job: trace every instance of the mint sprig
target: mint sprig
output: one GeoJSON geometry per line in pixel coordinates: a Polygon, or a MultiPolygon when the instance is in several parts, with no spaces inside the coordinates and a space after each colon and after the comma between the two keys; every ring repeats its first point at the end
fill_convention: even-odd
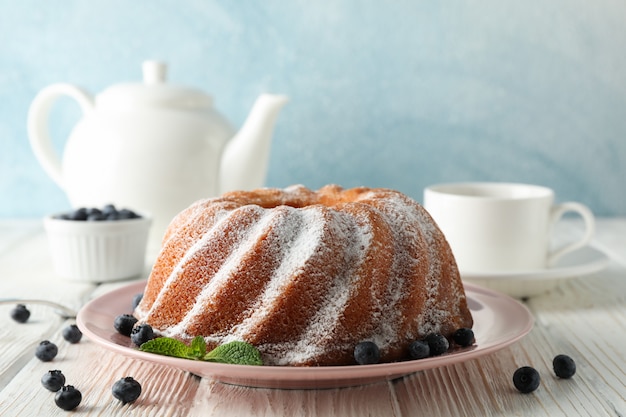
{"type": "Polygon", "coordinates": [[[180,358],[232,364],[249,365],[263,365],[260,353],[255,347],[248,343],[240,341],[234,341],[221,345],[207,353],[205,339],[200,336],[196,336],[189,346],[179,340],[167,337],[160,337],[144,343],[139,347],[141,351],[180,358]]]}
{"type": "Polygon", "coordinates": [[[211,351],[204,356],[203,360],[212,362],[216,362],[234,364],[261,365],[263,364],[259,351],[253,346],[245,342],[237,341],[233,341],[226,344],[221,345],[211,351]]]}

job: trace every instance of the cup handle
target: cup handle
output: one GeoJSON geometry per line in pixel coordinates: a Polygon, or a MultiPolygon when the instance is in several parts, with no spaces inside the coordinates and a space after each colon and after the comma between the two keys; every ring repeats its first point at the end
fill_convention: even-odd
{"type": "Polygon", "coordinates": [[[582,237],[577,241],[563,245],[563,246],[554,250],[549,253],[547,261],[549,266],[553,265],[557,260],[565,254],[578,249],[588,244],[593,236],[595,229],[595,219],[593,214],[589,208],[582,204],[574,202],[567,202],[555,205],[554,205],[551,211],[551,224],[554,225],[560,220],[565,213],[570,212],[577,212],[582,218],[585,225],[585,231],[582,237]]]}

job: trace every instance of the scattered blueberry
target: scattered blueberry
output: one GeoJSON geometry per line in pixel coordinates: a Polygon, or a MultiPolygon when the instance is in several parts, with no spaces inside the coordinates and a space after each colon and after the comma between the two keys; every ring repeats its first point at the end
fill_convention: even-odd
{"type": "Polygon", "coordinates": [[[431,356],[438,356],[443,354],[447,352],[449,348],[449,343],[447,339],[441,334],[437,333],[433,333],[428,335],[424,340],[429,346],[431,356]]]}
{"type": "Polygon", "coordinates": [[[74,344],[79,342],[80,341],[82,337],[82,333],[76,324],[71,324],[63,329],[62,334],[63,338],[70,343],[74,344]]]}
{"type": "Polygon", "coordinates": [[[473,344],[475,339],[473,330],[469,328],[461,328],[456,331],[452,336],[452,340],[457,344],[463,347],[469,346],[473,344]]]}
{"type": "Polygon", "coordinates": [[[30,316],[30,312],[26,307],[26,306],[22,304],[18,304],[11,310],[10,314],[12,319],[20,323],[24,323],[28,320],[30,316]]]}
{"type": "Polygon", "coordinates": [[[538,372],[533,368],[529,366],[525,366],[518,369],[514,372],[513,378],[513,382],[516,389],[523,393],[529,393],[535,391],[539,387],[540,383],[540,377],[538,372]]]}
{"type": "Polygon", "coordinates": [[[41,382],[44,387],[50,391],[55,392],[59,390],[64,386],[65,382],[65,377],[60,370],[51,370],[44,374],[41,379],[41,382]]]}
{"type": "Polygon", "coordinates": [[[430,356],[430,348],[428,343],[422,340],[417,340],[412,342],[409,346],[409,357],[414,360],[426,358],[430,356]]]}
{"type": "Polygon", "coordinates": [[[144,343],[150,340],[154,339],[155,336],[152,327],[148,324],[140,324],[132,329],[130,337],[132,342],[137,346],[141,346],[144,343]]]}
{"type": "Polygon", "coordinates": [[[35,356],[42,361],[47,362],[51,361],[57,356],[58,350],[57,346],[53,343],[47,340],[44,340],[38,345],[35,352],[35,356]]]}
{"type": "Polygon", "coordinates": [[[79,390],[78,390],[71,385],[67,385],[58,390],[55,396],[55,401],[56,405],[64,410],[69,411],[75,409],[80,403],[82,399],[82,395],[79,390]]]}
{"type": "Polygon", "coordinates": [[[134,311],[141,301],[143,297],[143,293],[138,293],[133,297],[132,304],[132,308],[134,311]]]}
{"type": "Polygon", "coordinates": [[[114,321],[114,328],[121,334],[126,336],[130,336],[133,328],[137,321],[135,317],[130,314],[123,314],[117,316],[114,321]]]}
{"type": "Polygon", "coordinates": [[[55,216],[56,219],[70,220],[75,221],[108,221],[124,219],[131,219],[140,218],[141,216],[132,210],[124,208],[119,210],[112,204],[107,204],[102,209],[82,207],[67,213],[62,213],[55,216]]]}
{"type": "Polygon", "coordinates": [[[566,379],[570,378],[575,374],[576,370],[576,365],[573,359],[565,354],[560,354],[553,358],[553,370],[557,377],[566,379]]]}
{"type": "Polygon", "coordinates": [[[140,383],[136,381],[133,377],[125,377],[115,382],[112,388],[112,393],[115,398],[119,400],[124,404],[130,403],[136,400],[140,396],[142,389],[140,383]]]}
{"type": "Polygon", "coordinates": [[[357,363],[361,365],[370,364],[375,364],[379,362],[380,358],[380,354],[378,346],[373,342],[369,341],[365,341],[357,344],[354,350],[354,357],[357,363]]]}

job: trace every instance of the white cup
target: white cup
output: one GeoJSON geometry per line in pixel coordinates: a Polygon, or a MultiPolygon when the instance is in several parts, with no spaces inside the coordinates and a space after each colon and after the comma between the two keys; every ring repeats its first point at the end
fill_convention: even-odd
{"type": "Polygon", "coordinates": [[[595,230],[594,216],[589,208],[577,202],[554,203],[554,192],[549,188],[535,185],[489,182],[469,182],[465,183],[439,184],[427,187],[424,191],[424,206],[438,224],[449,243],[461,272],[506,272],[540,270],[551,266],[564,254],[583,247],[590,241],[595,230]],[[576,212],[584,219],[585,231],[581,239],[554,249],[550,248],[552,227],[567,212],[576,212]]]}

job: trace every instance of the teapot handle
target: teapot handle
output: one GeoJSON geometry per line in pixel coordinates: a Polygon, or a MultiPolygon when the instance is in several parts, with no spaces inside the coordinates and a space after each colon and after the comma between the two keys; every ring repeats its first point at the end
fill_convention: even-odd
{"type": "Polygon", "coordinates": [[[52,106],[57,99],[62,96],[68,96],[77,101],[83,113],[87,114],[94,109],[94,101],[92,96],[83,90],[71,84],[59,83],[48,86],[39,92],[33,101],[29,109],[27,123],[27,127],[28,135],[31,147],[37,159],[49,176],[64,190],[61,161],[60,157],[53,147],[51,138],[49,132],[49,117],[52,106]]]}

